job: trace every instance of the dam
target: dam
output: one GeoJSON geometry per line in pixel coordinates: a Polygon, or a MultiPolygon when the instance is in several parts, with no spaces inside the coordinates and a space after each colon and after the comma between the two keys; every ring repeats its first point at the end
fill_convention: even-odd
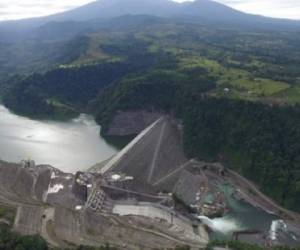
{"type": "Polygon", "coordinates": [[[170,116],[162,116],[147,127],[126,147],[101,165],[89,171],[78,171],[74,174],[64,172],[48,165],[31,164],[16,164],[0,161],[0,202],[15,209],[16,213],[13,225],[14,230],[24,235],[41,234],[52,246],[69,247],[68,243],[96,246],[107,242],[120,247],[126,246],[131,249],[173,248],[179,244],[189,245],[193,248],[205,247],[210,238],[217,239],[229,239],[240,232],[239,239],[247,243],[270,244],[274,246],[285,244],[296,247],[300,242],[300,224],[275,214],[270,215],[265,211],[252,205],[246,200],[239,199],[241,192],[253,195],[257,191],[240,186],[221,163],[200,161],[186,158],[183,150],[181,125],[170,116]],[[273,222],[281,219],[284,228],[273,222]],[[246,232],[258,231],[255,235],[246,232]]]}

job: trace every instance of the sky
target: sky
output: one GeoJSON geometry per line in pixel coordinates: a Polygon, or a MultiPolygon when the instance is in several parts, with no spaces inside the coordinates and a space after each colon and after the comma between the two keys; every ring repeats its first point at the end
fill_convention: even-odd
{"type": "MultiPolygon", "coordinates": [[[[0,20],[20,19],[29,17],[42,16],[64,11],[93,1],[95,0],[0,0],[0,20]]],[[[267,16],[276,17],[295,19],[300,19],[300,0],[214,0],[219,2],[230,6],[237,9],[250,13],[259,14],[267,16]]],[[[175,1],[182,2],[186,0],[177,0],[175,1]]]]}

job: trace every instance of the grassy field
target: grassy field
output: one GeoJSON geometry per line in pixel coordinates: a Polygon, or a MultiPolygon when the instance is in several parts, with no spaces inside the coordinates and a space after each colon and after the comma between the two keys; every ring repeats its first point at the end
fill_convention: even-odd
{"type": "Polygon", "coordinates": [[[291,87],[275,95],[275,97],[286,100],[287,103],[294,104],[299,104],[300,102],[300,86],[291,86],[291,87]]]}
{"type": "Polygon", "coordinates": [[[93,33],[88,35],[88,46],[87,50],[83,53],[75,60],[68,64],[64,65],[60,65],[61,68],[66,68],[79,67],[83,66],[94,65],[103,62],[114,62],[123,60],[123,58],[117,57],[106,53],[101,49],[101,45],[108,43],[109,43],[109,39],[110,39],[108,35],[103,33],[93,33]]]}
{"type": "Polygon", "coordinates": [[[288,83],[280,81],[269,79],[254,77],[248,72],[245,70],[234,68],[226,68],[216,61],[201,57],[194,57],[190,58],[185,58],[181,59],[180,64],[180,69],[205,69],[211,77],[215,78],[218,84],[218,89],[214,92],[220,95],[224,94],[224,89],[228,91],[227,93],[230,97],[251,100],[257,100],[261,98],[272,97],[276,97],[280,99],[284,100],[290,103],[295,103],[300,102],[300,93],[299,88],[291,87],[288,83]]]}

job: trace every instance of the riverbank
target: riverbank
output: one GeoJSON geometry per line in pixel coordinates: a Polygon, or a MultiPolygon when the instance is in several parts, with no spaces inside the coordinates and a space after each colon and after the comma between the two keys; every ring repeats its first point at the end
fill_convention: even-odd
{"type": "Polygon", "coordinates": [[[295,212],[286,209],[281,206],[261,192],[257,186],[253,183],[237,173],[229,169],[227,169],[230,178],[233,185],[240,187],[236,191],[235,197],[240,200],[244,200],[253,206],[261,209],[269,213],[278,215],[284,219],[293,221],[300,224],[300,215],[295,212]]]}
{"type": "Polygon", "coordinates": [[[14,112],[17,115],[21,116],[25,116],[31,119],[38,120],[46,120],[57,121],[61,122],[68,121],[77,117],[80,115],[80,111],[68,105],[62,103],[55,100],[48,100],[43,103],[43,105],[39,103],[35,104],[39,106],[40,107],[33,109],[31,107],[27,110],[26,106],[16,106],[9,102],[5,102],[5,98],[0,105],[3,105],[14,112]],[[42,109],[39,105],[44,106],[42,109]]]}

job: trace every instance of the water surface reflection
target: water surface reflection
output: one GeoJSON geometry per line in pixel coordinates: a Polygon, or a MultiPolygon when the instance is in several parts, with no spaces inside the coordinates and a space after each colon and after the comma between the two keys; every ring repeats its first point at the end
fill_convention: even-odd
{"type": "Polygon", "coordinates": [[[84,170],[95,164],[104,160],[110,157],[118,151],[118,149],[105,141],[100,135],[100,128],[91,116],[83,114],[77,118],[69,121],[60,122],[54,121],[38,121],[23,117],[12,113],[0,104],[0,158],[7,161],[18,162],[23,159],[28,158],[34,159],[39,164],[49,164],[67,172],[74,172],[78,170],[84,170]]]}

